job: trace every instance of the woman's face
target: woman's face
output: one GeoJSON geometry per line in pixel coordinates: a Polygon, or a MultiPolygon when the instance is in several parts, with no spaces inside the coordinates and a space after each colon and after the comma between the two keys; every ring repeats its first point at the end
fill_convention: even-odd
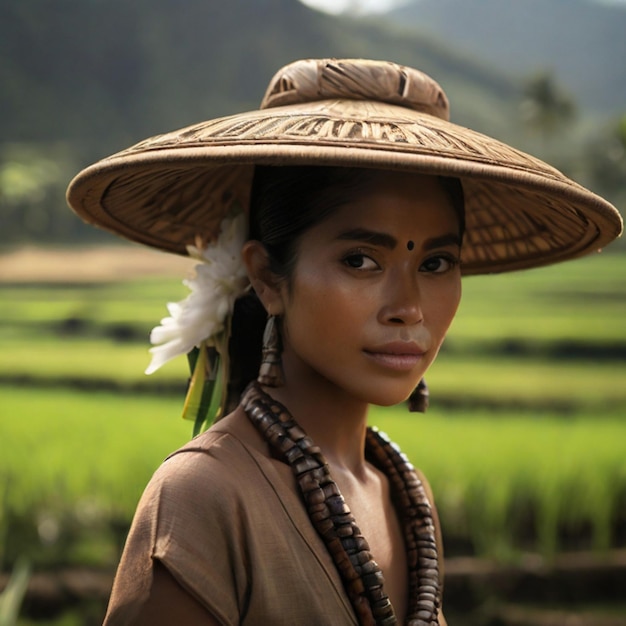
{"type": "Polygon", "coordinates": [[[281,286],[283,322],[283,360],[287,381],[294,376],[305,377],[306,382],[323,390],[348,394],[356,399],[380,405],[393,405],[406,399],[435,358],[457,309],[461,293],[459,220],[448,196],[435,178],[387,172],[372,172],[372,179],[363,192],[343,205],[329,217],[306,232],[299,243],[295,268],[291,278],[281,286]]]}

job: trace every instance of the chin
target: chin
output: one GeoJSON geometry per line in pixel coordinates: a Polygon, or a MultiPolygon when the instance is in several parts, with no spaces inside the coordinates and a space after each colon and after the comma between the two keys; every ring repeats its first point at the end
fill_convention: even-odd
{"type": "Polygon", "coordinates": [[[357,381],[353,379],[354,380],[342,381],[347,384],[340,385],[344,393],[346,393],[354,399],[374,406],[387,407],[392,407],[406,402],[417,386],[422,377],[420,371],[420,376],[386,377],[377,376],[375,377],[363,377],[357,381]]]}
{"type": "Polygon", "coordinates": [[[400,393],[376,394],[374,397],[371,393],[365,398],[369,404],[382,407],[392,407],[406,402],[410,396],[414,389],[414,386],[408,391],[404,390],[400,393]]]}
{"type": "Polygon", "coordinates": [[[406,399],[402,399],[402,400],[390,402],[371,402],[369,403],[370,405],[379,407],[386,408],[397,406],[402,404],[406,402],[408,400],[406,399]]]}

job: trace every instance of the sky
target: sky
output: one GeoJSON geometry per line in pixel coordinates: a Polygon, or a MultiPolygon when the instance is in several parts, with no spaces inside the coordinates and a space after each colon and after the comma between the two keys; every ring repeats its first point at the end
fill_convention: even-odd
{"type": "Polygon", "coordinates": [[[380,12],[385,11],[395,5],[399,4],[398,0],[300,0],[305,4],[314,8],[331,13],[340,13],[352,7],[360,12],[380,12]]]}
{"type": "MultiPolygon", "coordinates": [[[[340,13],[349,9],[354,9],[354,12],[370,13],[383,12],[394,6],[401,4],[407,0],[300,0],[305,4],[314,8],[331,13],[340,13]]],[[[609,4],[626,4],[626,0],[595,0],[609,4]]]]}

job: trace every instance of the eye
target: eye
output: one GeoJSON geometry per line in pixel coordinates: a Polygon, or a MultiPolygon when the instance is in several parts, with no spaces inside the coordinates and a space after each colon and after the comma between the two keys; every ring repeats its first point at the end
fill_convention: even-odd
{"type": "Polygon", "coordinates": [[[431,257],[424,261],[420,267],[419,271],[427,273],[445,273],[455,268],[459,264],[459,260],[451,255],[438,255],[431,257]]]}
{"type": "Polygon", "coordinates": [[[343,258],[343,263],[351,268],[361,270],[375,270],[380,269],[378,264],[370,257],[362,253],[351,253],[343,258]]]}

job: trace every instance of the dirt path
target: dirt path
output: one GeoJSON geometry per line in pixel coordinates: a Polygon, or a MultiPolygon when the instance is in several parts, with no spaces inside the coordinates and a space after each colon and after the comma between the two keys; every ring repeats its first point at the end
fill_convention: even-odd
{"type": "Polygon", "coordinates": [[[11,251],[0,253],[0,283],[31,282],[88,282],[132,279],[147,276],[184,277],[190,273],[195,263],[190,259],[149,249],[131,245],[100,246],[73,248],[59,248],[25,247],[11,251]]]}

